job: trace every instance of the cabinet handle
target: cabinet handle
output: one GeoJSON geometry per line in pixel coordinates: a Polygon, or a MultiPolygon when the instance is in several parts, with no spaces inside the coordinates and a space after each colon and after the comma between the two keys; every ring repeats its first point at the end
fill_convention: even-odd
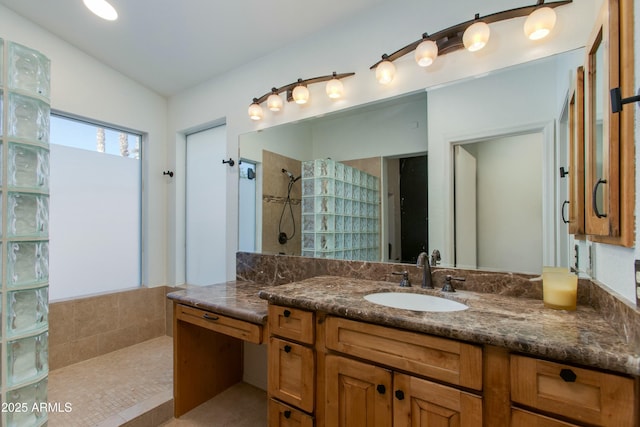
{"type": "Polygon", "coordinates": [[[566,382],[575,382],[577,378],[577,375],[570,369],[562,369],[560,372],[560,377],[566,382]]]}
{"type": "Polygon", "coordinates": [[[598,209],[596,200],[598,188],[601,184],[607,184],[607,180],[603,179],[599,179],[595,185],[594,186],[592,192],[592,207],[593,211],[597,218],[606,218],[608,215],[604,213],[600,213],[598,209]]]}
{"type": "Polygon", "coordinates": [[[286,318],[290,317],[291,313],[291,311],[286,309],[285,309],[283,313],[284,317],[286,318]]]}
{"type": "Polygon", "coordinates": [[[377,385],[376,389],[379,394],[384,394],[386,393],[386,389],[385,385],[381,384],[380,384],[378,385],[377,385]]]}
{"type": "Polygon", "coordinates": [[[570,202],[568,201],[564,201],[561,208],[561,214],[562,220],[564,224],[568,224],[570,221],[565,218],[565,207],[567,204],[568,206],[570,202]]]}
{"type": "Polygon", "coordinates": [[[284,347],[284,351],[287,353],[291,352],[292,348],[290,345],[285,345],[284,347]]]}
{"type": "Polygon", "coordinates": [[[399,400],[403,400],[405,396],[404,397],[404,392],[400,390],[396,390],[395,393],[395,397],[399,400]]]}
{"type": "Polygon", "coordinates": [[[207,320],[211,320],[214,321],[219,320],[219,317],[210,315],[208,313],[204,313],[203,316],[203,318],[207,320]]]}
{"type": "Polygon", "coordinates": [[[285,410],[284,413],[283,412],[285,418],[289,419],[291,416],[291,411],[289,410],[285,410]]]}

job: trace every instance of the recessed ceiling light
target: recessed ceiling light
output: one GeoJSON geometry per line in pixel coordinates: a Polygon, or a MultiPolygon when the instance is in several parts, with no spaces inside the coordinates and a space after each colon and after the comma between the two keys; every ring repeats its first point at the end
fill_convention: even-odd
{"type": "Polygon", "coordinates": [[[114,7],[109,3],[105,0],[83,0],[86,7],[92,12],[101,18],[111,21],[118,19],[118,14],[114,7]]]}

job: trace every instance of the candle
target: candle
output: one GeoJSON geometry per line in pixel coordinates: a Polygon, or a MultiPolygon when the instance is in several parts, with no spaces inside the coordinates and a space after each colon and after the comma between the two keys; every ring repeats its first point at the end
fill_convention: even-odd
{"type": "Polygon", "coordinates": [[[577,275],[563,271],[545,269],[543,272],[543,297],[544,305],[549,308],[567,310],[576,310],[577,288],[577,275]]]}

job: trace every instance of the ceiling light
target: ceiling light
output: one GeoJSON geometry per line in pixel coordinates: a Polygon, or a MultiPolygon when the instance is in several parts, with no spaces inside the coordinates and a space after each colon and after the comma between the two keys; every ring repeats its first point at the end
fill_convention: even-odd
{"type": "Polygon", "coordinates": [[[263,117],[263,111],[261,106],[257,103],[257,99],[254,98],[254,102],[249,106],[248,113],[251,119],[257,121],[257,120],[261,120],[263,117]]]}
{"type": "Polygon", "coordinates": [[[542,7],[533,11],[526,20],[524,26],[524,32],[527,37],[532,40],[538,40],[547,36],[555,26],[556,20],[556,13],[551,7],[542,7]]]}
{"type": "Polygon", "coordinates": [[[307,103],[309,99],[309,91],[307,87],[302,85],[303,84],[298,84],[293,90],[292,95],[293,99],[296,103],[301,105],[307,103]]]}
{"type": "Polygon", "coordinates": [[[386,54],[382,56],[383,60],[377,65],[376,70],[376,78],[380,84],[388,84],[392,81],[395,76],[396,69],[393,63],[387,59],[387,55],[386,54]]]}
{"type": "Polygon", "coordinates": [[[425,40],[419,44],[415,50],[415,59],[419,66],[423,67],[427,67],[431,65],[434,61],[438,54],[438,46],[433,40],[425,40]]]}
{"type": "Polygon", "coordinates": [[[105,0],[82,0],[87,8],[96,15],[103,19],[111,21],[118,19],[118,14],[114,7],[109,3],[105,0]]]}
{"type": "MultiPolygon", "coordinates": [[[[466,29],[463,35],[463,44],[465,48],[471,52],[477,51],[483,48],[487,43],[489,39],[490,35],[490,28],[485,22],[479,21],[473,24],[466,29]]],[[[476,19],[480,18],[476,14],[476,19]]]]}
{"type": "Polygon", "coordinates": [[[278,95],[277,90],[276,88],[272,88],[272,93],[267,99],[267,107],[272,111],[277,112],[281,110],[283,106],[283,102],[282,98],[278,95]]]}
{"type": "Polygon", "coordinates": [[[343,97],[344,88],[343,84],[340,80],[336,78],[336,72],[333,73],[333,78],[327,82],[326,87],[326,92],[330,99],[337,99],[343,97]]]}

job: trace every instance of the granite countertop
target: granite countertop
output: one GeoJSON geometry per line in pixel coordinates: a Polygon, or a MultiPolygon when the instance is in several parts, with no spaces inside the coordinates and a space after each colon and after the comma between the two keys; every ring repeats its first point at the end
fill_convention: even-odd
{"type": "Polygon", "coordinates": [[[258,292],[266,286],[246,281],[229,281],[229,282],[203,286],[188,286],[183,290],[167,293],[168,298],[176,302],[214,312],[238,319],[257,324],[266,324],[268,308],[268,303],[258,297],[258,292]]]}
{"type": "Polygon", "coordinates": [[[315,310],[353,319],[481,344],[493,345],[532,355],[640,376],[640,355],[633,350],[620,333],[613,328],[596,310],[589,306],[579,305],[577,310],[572,312],[545,308],[541,300],[526,298],[518,298],[466,291],[444,293],[438,290],[424,290],[418,287],[400,288],[395,283],[330,276],[320,276],[288,284],[265,288],[259,291],[260,298],[276,304],[311,310],[315,310]],[[469,306],[468,310],[453,312],[420,312],[386,307],[366,301],[363,297],[370,293],[391,291],[423,293],[453,299],[469,306]]]}

